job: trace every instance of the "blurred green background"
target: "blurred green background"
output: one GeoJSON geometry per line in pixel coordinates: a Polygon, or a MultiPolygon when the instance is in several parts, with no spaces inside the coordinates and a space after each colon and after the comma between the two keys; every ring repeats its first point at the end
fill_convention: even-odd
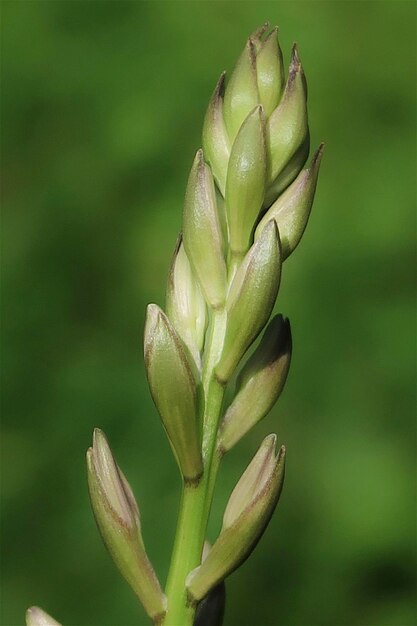
{"type": "Polygon", "coordinates": [[[415,337],[414,314],[415,257],[415,137],[414,92],[416,4],[412,2],[192,2],[69,1],[41,2],[2,1],[3,322],[2,547],[2,626],[21,626],[26,607],[37,603],[68,626],[130,626],[147,623],[145,615],[112,564],[101,543],[89,508],[83,459],[94,425],[104,429],[137,495],[141,507],[144,538],[160,578],[165,581],[179,498],[179,477],[146,384],[141,348],[145,305],[151,300],[163,306],[166,274],[180,223],[184,190],[207,103],[221,69],[231,70],[248,34],[267,19],[280,27],[280,39],[287,63],[292,40],[297,40],[309,84],[309,109],[313,148],[325,139],[326,149],[313,214],[301,247],[286,264],[277,308],[291,318],[294,338],[293,364],[286,389],[274,412],[229,455],[222,470],[209,535],[214,540],[228,494],[264,434],[275,429],[288,448],[287,480],[279,510],[251,559],[229,579],[225,626],[415,626],[415,337]]]}

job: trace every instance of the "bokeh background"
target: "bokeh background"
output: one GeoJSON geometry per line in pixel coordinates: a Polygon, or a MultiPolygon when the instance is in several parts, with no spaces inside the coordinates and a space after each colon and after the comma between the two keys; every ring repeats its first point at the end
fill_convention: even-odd
{"type": "Polygon", "coordinates": [[[163,306],[166,274],[180,223],[185,182],[200,136],[206,105],[221,69],[231,70],[248,34],[267,19],[280,26],[280,39],[287,63],[292,40],[297,40],[309,84],[309,105],[312,146],[327,141],[313,214],[302,245],[286,264],[277,308],[293,321],[294,359],[286,389],[275,410],[224,460],[209,535],[214,540],[228,494],[264,434],[275,429],[288,448],[288,477],[278,512],[251,559],[229,579],[225,626],[415,626],[415,329],[414,322],[415,248],[415,2],[226,2],[2,1],[2,24],[3,340],[1,625],[22,626],[26,607],[37,603],[68,626],[134,626],[148,621],[104,550],[91,515],[86,487],[84,456],[94,425],[104,429],[137,495],[141,509],[145,541],[161,580],[166,578],[181,483],[146,384],[141,348],[145,306],[150,300],[163,306]]]}

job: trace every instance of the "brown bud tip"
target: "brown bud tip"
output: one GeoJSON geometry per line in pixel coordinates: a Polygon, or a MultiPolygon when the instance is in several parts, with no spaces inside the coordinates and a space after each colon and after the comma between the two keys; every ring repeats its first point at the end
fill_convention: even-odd
{"type": "Polygon", "coordinates": [[[214,93],[214,97],[215,101],[217,101],[222,98],[223,98],[225,89],[225,83],[226,71],[224,70],[221,74],[215,88],[214,93]]]}
{"type": "Polygon", "coordinates": [[[278,26],[275,26],[268,34],[265,38],[264,42],[266,43],[269,39],[273,38],[278,36],[278,26]]]}
{"type": "Polygon", "coordinates": [[[278,453],[277,459],[278,463],[279,463],[285,459],[286,455],[286,449],[285,445],[281,445],[281,446],[278,453]]]}
{"type": "Polygon", "coordinates": [[[250,39],[261,39],[262,37],[269,28],[270,27],[270,23],[266,21],[263,25],[258,28],[250,35],[250,39]]]}
{"type": "Polygon", "coordinates": [[[317,150],[315,152],[312,158],[311,165],[311,169],[313,169],[319,166],[321,161],[324,150],[325,144],[323,141],[319,146],[317,150]]]}
{"type": "Polygon", "coordinates": [[[256,70],[256,46],[252,38],[250,37],[247,42],[247,45],[250,61],[253,69],[256,70]]]}
{"type": "Polygon", "coordinates": [[[291,52],[291,56],[290,71],[292,69],[296,70],[301,66],[301,62],[299,57],[297,43],[295,42],[294,41],[291,52]]]}

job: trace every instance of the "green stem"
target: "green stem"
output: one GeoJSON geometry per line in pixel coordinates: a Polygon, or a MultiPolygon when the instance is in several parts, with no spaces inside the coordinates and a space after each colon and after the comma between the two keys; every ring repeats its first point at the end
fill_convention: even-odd
{"type": "Polygon", "coordinates": [[[217,429],[222,407],[224,388],[217,380],[214,373],[214,368],[218,360],[223,345],[226,315],[224,311],[213,312],[213,317],[205,348],[205,359],[202,376],[204,395],[203,436],[202,447],[203,453],[204,473],[198,485],[184,484],[174,546],[166,591],[168,606],[167,614],[163,622],[163,626],[193,626],[195,607],[188,605],[187,600],[185,583],[188,573],[200,564],[214,489],[215,479],[220,459],[216,453],[217,429]]]}
{"type": "Polygon", "coordinates": [[[193,624],[194,608],[187,605],[185,582],[188,573],[200,563],[202,545],[201,536],[201,525],[195,522],[203,517],[205,494],[204,482],[202,480],[197,487],[184,485],[182,495],[176,535],[167,585],[166,593],[168,600],[168,610],[164,622],[164,626],[186,626],[193,624]]]}

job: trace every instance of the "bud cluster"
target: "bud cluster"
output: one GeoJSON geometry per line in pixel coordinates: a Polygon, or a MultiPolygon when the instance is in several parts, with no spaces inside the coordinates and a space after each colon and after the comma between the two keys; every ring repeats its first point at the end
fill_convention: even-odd
{"type": "MultiPolygon", "coordinates": [[[[88,481],[93,510],[102,538],[119,570],[135,592],[153,621],[168,626],[188,626],[199,602],[194,624],[221,624],[224,607],[224,579],[250,555],[264,531],[277,504],[284,480],[285,450],[282,446],[276,454],[276,434],[267,436],[231,494],[224,514],[222,530],[211,548],[201,552],[219,459],[271,410],[283,390],[290,364],[292,343],[289,321],[279,314],[271,319],[279,290],[283,263],[297,247],[307,224],[314,198],[323,146],[319,147],[307,168],[303,170],[309,151],[306,80],[295,44],[292,49],[287,79],[276,28],[269,31],[267,23],[250,36],[228,81],[222,72],[208,106],[203,125],[202,147],[197,152],[190,171],[185,196],[182,231],[176,246],[168,278],[165,312],[155,303],[147,306],[144,336],[144,358],[150,390],[183,479],[185,497],[190,493],[197,504],[188,510],[196,519],[187,521],[185,512],[181,513],[177,537],[181,548],[174,551],[185,564],[189,528],[203,529],[200,544],[192,537],[195,553],[188,570],[174,563],[174,572],[181,572],[180,595],[184,600],[184,613],[180,613],[178,597],[173,597],[174,584],[168,584],[165,597],[144,547],[138,507],[129,484],[116,463],[103,432],[95,429],[92,448],[87,451],[88,481]],[[235,393],[227,409],[222,408],[225,387],[237,373],[235,393]],[[240,363],[262,332],[263,336],[239,372],[240,363]]],[[[30,625],[56,623],[40,617],[39,609],[31,609],[30,625]]]]}

